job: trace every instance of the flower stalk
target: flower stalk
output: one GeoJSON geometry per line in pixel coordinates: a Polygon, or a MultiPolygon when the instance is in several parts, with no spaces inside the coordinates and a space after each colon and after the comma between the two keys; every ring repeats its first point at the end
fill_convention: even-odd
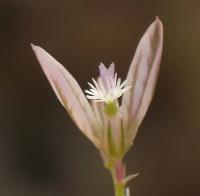
{"type": "Polygon", "coordinates": [[[136,177],[138,174],[128,176],[127,178],[126,175],[126,170],[125,166],[122,161],[123,160],[116,160],[114,161],[110,161],[109,164],[105,165],[106,169],[107,168],[111,175],[113,182],[113,184],[115,196],[129,196],[128,193],[129,191],[128,188],[126,189],[127,182],[136,177]],[[128,192],[127,191],[128,189],[128,192]]]}
{"type": "Polygon", "coordinates": [[[124,185],[119,183],[115,183],[114,186],[115,192],[115,196],[125,196],[125,186],[124,185]]]}
{"type": "Polygon", "coordinates": [[[109,170],[111,174],[113,182],[115,196],[125,196],[125,185],[124,183],[117,180],[115,172],[115,168],[110,168],[109,170]]]}

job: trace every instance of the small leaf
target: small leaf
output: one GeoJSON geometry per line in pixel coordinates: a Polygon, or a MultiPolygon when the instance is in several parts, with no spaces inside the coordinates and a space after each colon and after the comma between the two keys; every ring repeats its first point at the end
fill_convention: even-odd
{"type": "Polygon", "coordinates": [[[98,148],[99,146],[99,141],[95,136],[93,131],[97,129],[97,125],[95,117],[92,109],[90,105],[77,82],[69,72],[57,61],[49,54],[45,50],[38,46],[34,46],[32,43],[32,48],[42,68],[52,87],[55,93],[62,104],[68,112],[71,117],[79,128],[98,148]]]}
{"type": "Polygon", "coordinates": [[[122,181],[125,185],[126,184],[130,181],[135,178],[140,174],[138,173],[134,174],[133,174],[125,177],[122,181]]]}

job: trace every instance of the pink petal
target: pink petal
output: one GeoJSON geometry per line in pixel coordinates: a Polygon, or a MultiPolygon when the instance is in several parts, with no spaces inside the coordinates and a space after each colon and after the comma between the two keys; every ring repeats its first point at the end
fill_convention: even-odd
{"type": "Polygon", "coordinates": [[[107,69],[103,63],[102,63],[99,65],[100,77],[103,83],[104,87],[106,87],[107,90],[108,86],[107,83],[109,78],[114,78],[114,63],[111,63],[110,67],[107,69]]]}
{"type": "Polygon", "coordinates": [[[103,139],[103,133],[106,127],[105,128],[104,109],[104,104],[101,102],[99,102],[91,101],[91,105],[95,116],[95,118],[98,124],[99,130],[102,130],[97,133],[97,134],[99,138],[103,139]]]}
{"type": "Polygon", "coordinates": [[[145,115],[153,96],[159,70],[161,57],[162,53],[163,43],[163,26],[160,20],[157,17],[153,24],[152,23],[143,36],[138,46],[127,76],[127,85],[131,85],[133,87],[126,93],[125,93],[122,99],[122,107],[125,112],[126,110],[126,117],[125,122],[126,127],[129,131],[127,138],[130,138],[131,142],[133,140],[136,134],[138,128],[145,115]]]}
{"type": "Polygon", "coordinates": [[[114,78],[114,74],[115,66],[114,62],[112,62],[109,67],[108,70],[109,75],[113,78],[114,78]]]}
{"type": "Polygon", "coordinates": [[[83,133],[98,147],[99,143],[98,139],[95,137],[94,133],[97,129],[95,117],[90,105],[77,82],[69,72],[57,61],[49,54],[45,50],[38,46],[31,45],[34,52],[42,68],[52,87],[55,93],[62,104],[66,109],[71,117],[83,133]]]}

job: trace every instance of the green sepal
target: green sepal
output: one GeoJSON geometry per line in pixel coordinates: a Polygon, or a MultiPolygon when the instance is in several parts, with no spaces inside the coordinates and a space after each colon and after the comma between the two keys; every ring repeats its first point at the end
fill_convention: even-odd
{"type": "Polygon", "coordinates": [[[107,102],[105,105],[104,112],[105,112],[107,116],[112,118],[113,117],[117,114],[118,110],[118,106],[117,103],[113,102],[115,101],[109,101],[111,102],[107,102]]]}
{"type": "Polygon", "coordinates": [[[107,139],[108,151],[108,155],[112,157],[115,157],[116,151],[116,147],[113,139],[113,135],[111,125],[109,121],[108,125],[107,134],[107,139]]]}

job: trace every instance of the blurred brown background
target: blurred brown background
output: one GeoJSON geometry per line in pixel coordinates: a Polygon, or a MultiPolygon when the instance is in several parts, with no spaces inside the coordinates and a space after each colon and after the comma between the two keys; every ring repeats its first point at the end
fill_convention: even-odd
{"type": "Polygon", "coordinates": [[[0,0],[0,133],[0,196],[84,196],[88,195],[101,196],[113,196],[112,184],[109,174],[103,167],[99,154],[92,144],[83,136],[73,123],[55,96],[30,47],[30,42],[42,46],[62,63],[75,77],[83,88],[87,88],[87,81],[98,74],[98,64],[102,62],[108,64],[114,60],[117,71],[124,79],[139,40],[146,29],[158,15],[163,22],[165,30],[163,58],[155,97],[140,129],[133,148],[129,152],[126,156],[128,173],[140,172],[140,176],[129,184],[133,196],[200,196],[200,96],[200,22],[200,1],[172,0],[165,1],[159,0],[126,0],[122,1],[106,0],[97,1],[88,0],[0,0]]]}

